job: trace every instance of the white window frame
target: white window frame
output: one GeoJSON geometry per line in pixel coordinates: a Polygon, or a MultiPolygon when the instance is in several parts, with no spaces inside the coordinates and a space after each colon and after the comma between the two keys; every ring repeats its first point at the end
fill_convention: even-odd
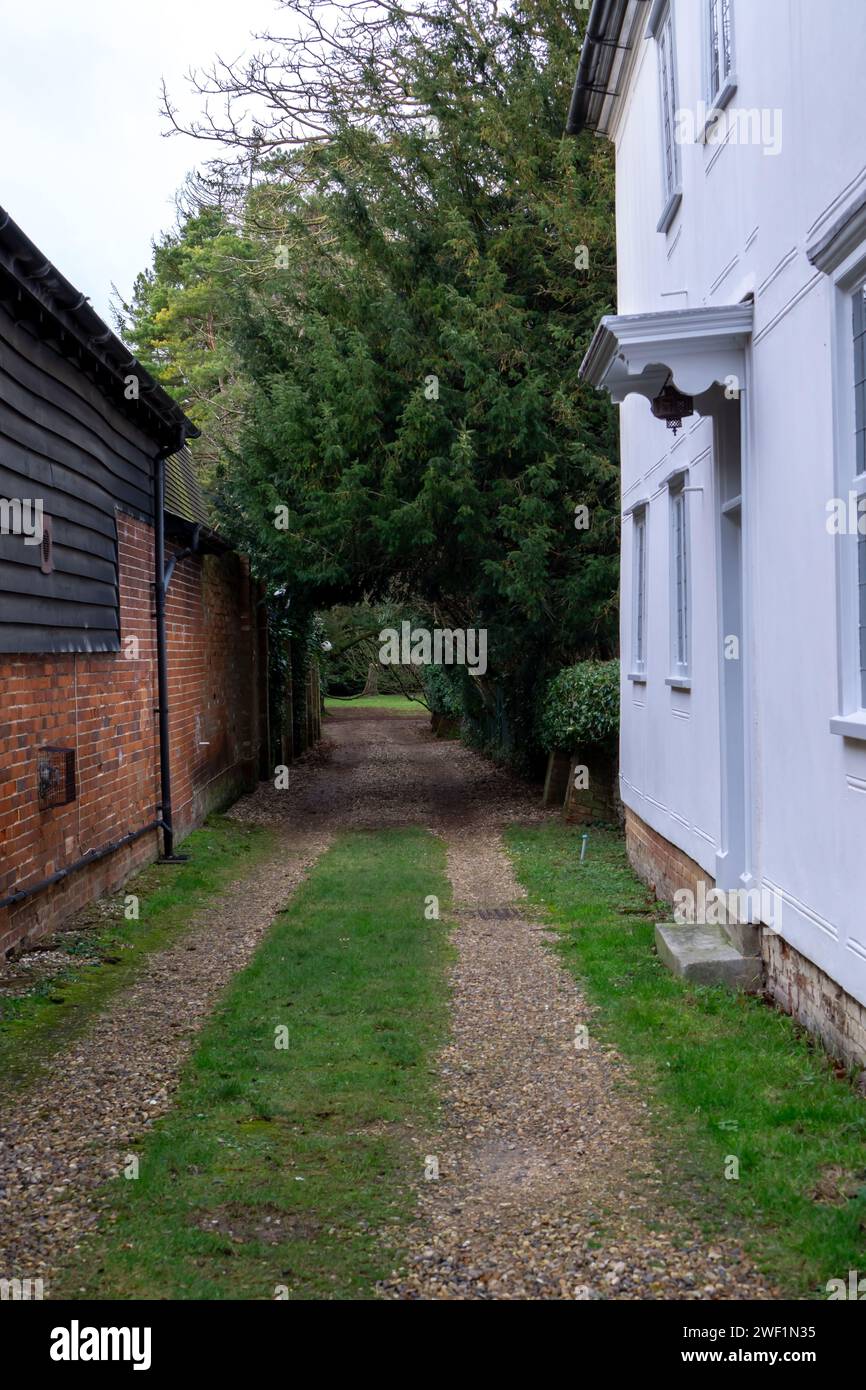
{"type": "Polygon", "coordinates": [[[647,663],[647,631],[648,517],[647,503],[640,503],[632,509],[633,538],[632,543],[632,602],[631,625],[631,664],[629,677],[634,680],[641,681],[646,679],[647,663]]]}
{"type": "Polygon", "coordinates": [[[859,709],[866,709],[866,278],[851,297],[851,313],[852,378],[850,384],[853,396],[854,417],[853,474],[849,490],[857,495],[858,534],[856,540],[857,559],[855,613],[855,623],[857,630],[857,665],[859,677],[859,709]]]}
{"type": "MultiPolygon", "coordinates": [[[[866,483],[866,454],[859,472],[856,433],[858,423],[866,426],[866,388],[862,388],[859,421],[856,400],[855,352],[855,302],[866,286],[866,243],[840,266],[834,278],[834,315],[833,352],[835,475],[836,496],[843,502],[846,518],[851,513],[850,498],[855,498],[856,518],[866,517],[866,483]]],[[[845,534],[835,536],[837,588],[838,714],[830,720],[831,731],[846,737],[866,740],[866,674],[863,667],[864,651],[860,603],[860,559],[866,564],[866,538],[849,529],[845,534]]]]}
{"type": "Polygon", "coordinates": [[[687,472],[679,472],[668,480],[670,522],[669,533],[670,621],[670,675],[666,683],[674,687],[691,688],[691,625],[690,546],[687,472]]]}
{"type": "Polygon", "coordinates": [[[719,112],[729,103],[737,88],[734,16],[734,0],[704,0],[704,92],[706,104],[709,110],[708,125],[713,124],[719,112]],[[725,54],[720,48],[718,66],[714,62],[714,36],[717,30],[721,31],[723,12],[727,5],[729,41],[728,67],[724,68],[725,54]]]}
{"type": "Polygon", "coordinates": [[[676,135],[676,113],[678,109],[678,91],[675,31],[672,0],[655,0],[650,16],[647,33],[656,41],[658,64],[659,113],[663,207],[657,226],[657,232],[666,233],[672,224],[682,200],[680,147],[676,135]],[[670,164],[667,158],[670,149],[670,164]]]}

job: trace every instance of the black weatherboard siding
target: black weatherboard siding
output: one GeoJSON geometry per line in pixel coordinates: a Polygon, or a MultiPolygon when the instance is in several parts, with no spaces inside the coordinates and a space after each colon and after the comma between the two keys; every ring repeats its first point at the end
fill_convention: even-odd
{"type": "Polygon", "coordinates": [[[14,534],[0,534],[0,653],[114,652],[120,648],[116,512],[153,524],[153,464],[158,453],[198,432],[92,310],[85,297],[73,288],[0,208],[0,500],[41,501],[51,534],[50,570],[46,574],[43,549],[14,534]],[[137,378],[138,398],[126,399],[130,377],[137,378]]]}
{"type": "Polygon", "coordinates": [[[97,389],[75,367],[0,307],[0,497],[40,499],[51,526],[53,572],[41,572],[42,548],[14,535],[0,535],[0,649],[8,652],[111,651],[119,648],[117,572],[116,508],[152,523],[152,442],[114,410],[97,389]]]}

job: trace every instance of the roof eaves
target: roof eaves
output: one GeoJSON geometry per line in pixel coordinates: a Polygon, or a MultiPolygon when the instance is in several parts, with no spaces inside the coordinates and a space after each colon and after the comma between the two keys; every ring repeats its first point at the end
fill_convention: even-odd
{"type": "Polygon", "coordinates": [[[199,436],[200,432],[178,405],[136,359],[93,309],[87,297],[73,286],[24,233],[4,209],[0,206],[0,267],[14,282],[39,317],[46,313],[64,333],[73,339],[81,350],[101,372],[118,381],[116,403],[130,415],[137,414],[143,404],[149,418],[147,431],[162,444],[199,436]],[[125,379],[133,374],[137,377],[139,395],[134,404],[139,410],[134,411],[124,392],[125,379]]]}

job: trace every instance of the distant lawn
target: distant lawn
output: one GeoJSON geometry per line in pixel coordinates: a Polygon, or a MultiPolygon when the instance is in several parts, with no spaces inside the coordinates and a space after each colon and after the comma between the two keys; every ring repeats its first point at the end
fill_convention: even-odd
{"type": "Polygon", "coordinates": [[[520,879],[560,932],[558,950],[600,1011],[594,1026],[628,1058],[646,1094],[653,1096],[660,1141],[667,1158],[671,1201],[702,1219],[709,1233],[725,1230],[743,1242],[759,1266],[791,1296],[826,1298],[827,1280],[847,1277],[851,1268],[866,1274],[866,1104],[846,1081],[835,1078],[827,1057],[790,1019],[757,999],[717,988],[691,987],[669,974],[653,953],[653,922],[664,919],[628,865],[621,836],[591,829],[585,863],[579,863],[580,827],[510,828],[506,838],[520,879]],[[724,1179],[727,1155],[739,1159],[739,1180],[724,1179]]]}
{"type": "Polygon", "coordinates": [[[326,697],[325,702],[326,712],[361,710],[370,710],[385,711],[399,715],[425,715],[429,717],[429,711],[425,705],[402,695],[379,695],[375,696],[341,697],[326,697]]]}
{"type": "Polygon", "coordinates": [[[443,1036],[447,1013],[447,925],[424,918],[425,897],[435,892],[444,911],[449,901],[444,845],[428,832],[412,829],[343,835],[316,865],[245,970],[238,975],[203,1033],[169,1113],[142,1144],[140,1177],[108,1185],[108,1209],[95,1239],[85,1244],[80,1264],[53,1282],[57,1296],[98,1299],[274,1299],[283,1288],[291,1299],[368,1298],[398,1260],[401,1224],[411,1216],[428,1134],[435,1124],[436,1086],[432,1057],[443,1036]]]}
{"type": "MultiPolygon", "coordinates": [[[[5,1089],[28,1083],[57,1050],[83,1029],[94,1013],[102,1009],[114,993],[127,984],[148,956],[167,945],[187,927],[194,911],[205,905],[236,877],[251,871],[270,851],[275,841],[270,831],[215,816],[184,840],[179,851],[190,856],[188,863],[169,865],[153,864],[136,873],[119,892],[105,895],[74,916],[67,929],[50,937],[50,945],[66,959],[23,994],[6,994],[0,988],[0,1075],[5,1089]],[[129,894],[139,898],[138,920],[127,920],[123,910],[129,894]]],[[[14,961],[7,968],[7,976],[16,974],[14,961]]]]}

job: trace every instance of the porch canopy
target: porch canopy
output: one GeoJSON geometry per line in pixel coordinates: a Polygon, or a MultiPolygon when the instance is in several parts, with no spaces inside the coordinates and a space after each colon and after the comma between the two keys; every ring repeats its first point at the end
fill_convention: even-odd
{"type": "Polygon", "coordinates": [[[580,376],[590,384],[607,390],[615,402],[619,403],[630,393],[637,393],[653,401],[670,377],[674,386],[695,400],[696,409],[701,410],[701,398],[716,385],[734,385],[738,393],[744,386],[744,349],[752,333],[754,305],[750,300],[743,303],[625,315],[608,315],[601,319],[580,368],[580,376]]]}

